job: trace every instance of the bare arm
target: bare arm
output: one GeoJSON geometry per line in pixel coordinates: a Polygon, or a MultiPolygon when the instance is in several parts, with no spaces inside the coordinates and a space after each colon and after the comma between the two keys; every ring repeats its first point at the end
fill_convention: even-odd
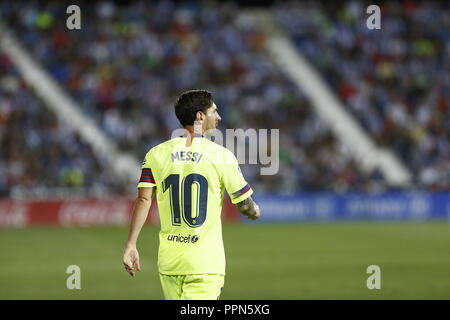
{"type": "Polygon", "coordinates": [[[123,263],[127,272],[132,276],[136,275],[133,269],[133,265],[135,265],[137,270],[140,271],[139,256],[138,252],[136,248],[136,243],[140,232],[147,218],[150,207],[151,207],[152,199],[155,193],[155,188],[139,188],[138,195],[136,199],[133,211],[130,225],[130,229],[126,243],[125,248],[123,256],[123,263]]]}
{"type": "Polygon", "coordinates": [[[248,197],[248,198],[236,204],[237,208],[240,212],[248,217],[248,219],[254,220],[258,219],[260,215],[260,211],[259,206],[255,203],[251,197],[248,197]]]}

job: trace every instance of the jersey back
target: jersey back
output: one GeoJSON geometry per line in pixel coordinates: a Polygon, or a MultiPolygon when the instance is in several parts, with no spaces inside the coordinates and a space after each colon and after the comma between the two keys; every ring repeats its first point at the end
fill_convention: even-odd
{"type": "Polygon", "coordinates": [[[222,238],[221,213],[224,194],[226,189],[232,202],[237,203],[249,197],[253,192],[241,173],[237,160],[233,153],[227,149],[203,137],[193,138],[191,146],[186,146],[186,137],[179,137],[167,141],[152,148],[147,154],[142,166],[142,172],[138,187],[156,187],[156,197],[158,205],[161,227],[159,238],[158,267],[160,273],[170,275],[199,274],[212,273],[225,275],[225,256],[222,238]]]}

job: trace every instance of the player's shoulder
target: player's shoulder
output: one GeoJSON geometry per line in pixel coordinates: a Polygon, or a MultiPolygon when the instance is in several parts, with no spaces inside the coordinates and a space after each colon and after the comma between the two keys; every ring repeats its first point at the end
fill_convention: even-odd
{"type": "Polygon", "coordinates": [[[212,155],[215,160],[216,163],[220,162],[223,164],[234,164],[236,160],[237,161],[235,156],[234,153],[225,147],[210,140],[206,138],[202,138],[201,140],[203,145],[207,149],[209,154],[212,155]]]}
{"type": "Polygon", "coordinates": [[[150,151],[157,152],[169,149],[179,144],[183,144],[181,137],[177,137],[161,142],[150,149],[150,151]]]}
{"type": "Polygon", "coordinates": [[[214,142],[207,138],[204,137],[200,139],[203,145],[215,152],[218,152],[222,154],[226,154],[227,156],[234,155],[230,150],[223,146],[215,142],[214,142]]]}
{"type": "Polygon", "coordinates": [[[154,146],[150,148],[146,155],[146,159],[148,157],[155,157],[155,156],[164,154],[166,152],[173,150],[173,149],[176,145],[180,143],[180,138],[179,137],[175,138],[174,138],[161,142],[154,146]]]}

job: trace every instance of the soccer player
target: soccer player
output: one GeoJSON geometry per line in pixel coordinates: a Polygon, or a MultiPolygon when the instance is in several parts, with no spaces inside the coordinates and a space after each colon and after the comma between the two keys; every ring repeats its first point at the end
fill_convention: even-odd
{"type": "Polygon", "coordinates": [[[259,207],[251,198],[253,191],[243,177],[236,158],[232,152],[204,137],[205,133],[216,128],[221,119],[211,93],[205,90],[192,90],[180,94],[175,103],[175,113],[185,130],[185,135],[169,140],[154,147],[148,152],[142,166],[142,173],[138,186],[138,194],[133,210],[130,229],[123,256],[123,261],[126,271],[135,277],[135,268],[140,271],[139,255],[136,246],[139,233],[147,217],[152,202],[152,198],[156,193],[161,225],[159,239],[158,266],[164,297],[169,300],[188,299],[218,299],[224,284],[225,270],[225,256],[222,237],[221,212],[225,188],[238,210],[252,220],[257,219],[260,215],[259,207]]]}

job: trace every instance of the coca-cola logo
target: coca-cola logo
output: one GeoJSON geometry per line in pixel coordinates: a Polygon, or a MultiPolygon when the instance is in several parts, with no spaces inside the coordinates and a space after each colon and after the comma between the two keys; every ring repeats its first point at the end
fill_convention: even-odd
{"type": "Polygon", "coordinates": [[[0,202],[0,227],[24,227],[28,224],[27,205],[17,202],[12,202],[9,201],[5,202],[0,202]]]}
{"type": "Polygon", "coordinates": [[[130,204],[126,201],[71,201],[63,203],[59,211],[58,216],[60,222],[62,226],[85,226],[108,225],[126,225],[128,222],[128,217],[131,209],[130,204]]]}

